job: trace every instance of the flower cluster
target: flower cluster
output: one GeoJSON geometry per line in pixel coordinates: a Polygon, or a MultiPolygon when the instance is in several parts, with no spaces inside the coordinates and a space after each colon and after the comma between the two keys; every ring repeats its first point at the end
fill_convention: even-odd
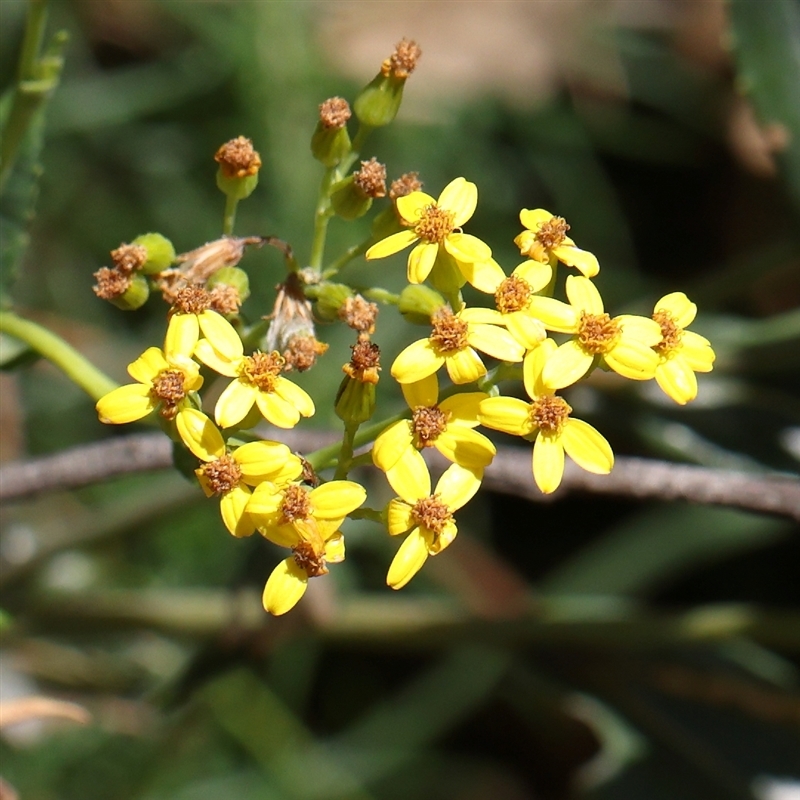
{"type": "Polygon", "coordinates": [[[290,246],[271,237],[233,237],[236,204],[255,190],[261,161],[248,139],[240,136],[218,150],[218,185],[226,196],[223,237],[178,256],[160,234],[147,234],[112,252],[113,267],[98,271],[95,293],[127,310],[140,306],[154,289],[170,304],[163,346],[149,348],[127,368],[135,382],[111,391],[96,403],[100,420],[115,425],[153,416],[195,460],[193,472],[206,497],[218,497],[223,524],[235,538],[258,533],[290,554],[274,568],[263,591],[264,608],[280,616],[300,601],[310,580],[345,558],[344,522],[349,516],[379,521],[392,536],[405,536],[387,572],[388,586],[405,587],[428,559],[452,544],[458,532],[454,514],[474,497],[497,449],[479,427],[519,437],[532,444],[532,478],[543,493],[555,492],[562,480],[566,453],[580,468],[602,475],[611,471],[615,459],[609,442],[590,424],[577,418],[561,392],[601,368],[633,381],[653,381],[681,405],[697,396],[696,373],[711,371],[715,354],[707,340],[687,329],[697,309],[680,291],[661,297],[650,316],[609,315],[595,281],[601,271],[597,257],[574,244],[566,220],[540,208],[520,211],[521,233],[514,239],[523,261],[507,274],[484,241],[462,230],[477,210],[478,187],[461,176],[450,182],[436,198],[424,192],[416,173],[405,174],[386,189],[386,168],[373,158],[357,163],[366,134],[394,119],[405,83],[421,52],[405,40],[353,105],[360,127],[352,139],[347,126],[353,112],[342,97],[324,101],[311,143],[312,154],[324,167],[308,266],[301,269],[290,246]],[[356,335],[333,409],[344,425],[340,443],[303,456],[253,430],[263,421],[284,430],[315,414],[315,399],[285,374],[310,370],[329,347],[316,338],[315,319],[344,322],[356,335]],[[426,326],[426,335],[406,345],[388,369],[408,404],[406,413],[375,423],[381,352],[374,340],[380,304],[395,306],[408,321],[426,326]],[[279,247],[288,273],[278,287],[272,314],[249,324],[241,308],[250,291],[246,272],[238,266],[249,245],[279,247]],[[407,287],[398,295],[376,286],[360,293],[337,277],[350,261],[363,254],[369,262],[394,255],[411,246],[406,265],[407,287]],[[325,233],[331,217],[349,221],[365,215],[376,200],[388,204],[375,218],[370,237],[327,264],[324,260],[325,233]],[[396,496],[383,510],[364,507],[368,490],[350,474],[370,462],[382,472],[396,496]],[[423,452],[433,448],[450,463],[434,485],[423,452]],[[200,392],[219,379],[229,379],[208,411],[200,392]],[[577,270],[565,277],[565,300],[555,298],[559,265],[577,270]],[[501,383],[520,380],[528,399],[501,393],[501,383]],[[485,300],[467,307],[461,291],[468,282],[485,300]]]}

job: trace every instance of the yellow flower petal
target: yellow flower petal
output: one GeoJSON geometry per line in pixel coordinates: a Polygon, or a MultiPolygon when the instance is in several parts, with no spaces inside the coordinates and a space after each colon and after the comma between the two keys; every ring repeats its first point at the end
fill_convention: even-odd
{"type": "Polygon", "coordinates": [[[518,398],[508,397],[493,397],[480,402],[479,422],[486,427],[519,436],[527,435],[533,431],[534,427],[530,419],[530,405],[518,398]]]}
{"type": "Polygon", "coordinates": [[[516,267],[512,274],[513,276],[518,277],[526,281],[534,292],[540,291],[550,283],[553,275],[553,268],[548,264],[533,260],[527,260],[516,267]]]}
{"type": "Polygon", "coordinates": [[[572,385],[582,378],[590,368],[593,362],[593,356],[582,349],[575,340],[571,340],[559,346],[549,357],[542,371],[542,381],[549,389],[557,389],[572,385]]]}
{"type": "Polygon", "coordinates": [[[308,576],[304,570],[290,557],[281,562],[272,572],[265,586],[262,599],[263,607],[270,613],[276,616],[284,614],[293,608],[303,596],[307,588],[308,576]]]}
{"type": "Polygon", "coordinates": [[[532,464],[534,480],[541,491],[546,494],[552,493],[560,484],[563,476],[564,466],[564,451],[558,437],[552,436],[545,436],[541,434],[536,437],[534,444],[532,464]]]}
{"type": "Polygon", "coordinates": [[[479,291],[490,294],[495,292],[506,276],[499,264],[492,258],[471,263],[458,261],[459,268],[464,278],[479,291]]]}
{"type": "Polygon", "coordinates": [[[434,445],[448,460],[468,468],[484,468],[490,464],[496,452],[494,444],[485,436],[467,427],[449,425],[447,430],[443,431],[436,439],[434,445]]]}
{"type": "Polygon", "coordinates": [[[215,409],[215,420],[220,427],[225,428],[238,424],[246,417],[256,400],[259,391],[255,387],[240,380],[234,380],[224,390],[217,401],[215,409]]]}
{"type": "Polygon", "coordinates": [[[430,195],[421,191],[416,191],[397,199],[396,206],[398,212],[405,222],[411,225],[417,225],[424,210],[430,206],[437,204],[437,201],[430,195]]]}
{"type": "Polygon", "coordinates": [[[372,458],[374,465],[385,472],[393,467],[403,456],[408,449],[413,449],[413,441],[409,420],[401,420],[386,428],[375,440],[372,450],[372,458]]]}
{"type": "Polygon", "coordinates": [[[521,210],[519,217],[522,225],[526,228],[532,231],[538,231],[541,224],[548,221],[553,217],[552,213],[544,209],[539,208],[533,210],[525,209],[521,210]]]}
{"type": "Polygon", "coordinates": [[[435,373],[444,363],[445,359],[435,349],[428,339],[422,339],[414,342],[403,350],[396,358],[391,368],[391,375],[400,383],[413,383],[421,380],[435,373]]]}
{"type": "Polygon", "coordinates": [[[715,360],[715,353],[706,339],[690,331],[684,331],[682,335],[682,340],[679,353],[676,357],[683,358],[692,369],[697,372],[710,372],[713,368],[713,364],[715,360]]]}
{"type": "Polygon", "coordinates": [[[531,399],[537,399],[545,395],[553,394],[553,390],[547,387],[542,380],[542,375],[545,365],[558,347],[554,340],[548,338],[542,342],[540,346],[526,355],[523,365],[523,380],[525,389],[531,399]]]}
{"type": "Polygon", "coordinates": [[[230,491],[220,497],[220,510],[223,521],[230,533],[237,538],[250,536],[256,531],[255,523],[246,510],[251,494],[250,489],[241,483],[230,491]]]}
{"type": "Polygon", "coordinates": [[[426,407],[434,406],[437,402],[438,398],[438,377],[434,374],[418,382],[402,384],[401,389],[406,402],[411,409],[421,406],[426,407]]]}
{"type": "Polygon", "coordinates": [[[274,393],[269,393],[256,390],[255,397],[255,402],[263,417],[269,422],[277,427],[285,429],[291,429],[299,422],[300,413],[295,405],[274,393]]]}
{"type": "Polygon", "coordinates": [[[220,314],[212,310],[208,309],[198,315],[200,329],[205,337],[212,345],[216,351],[225,357],[232,360],[243,353],[242,343],[239,335],[229,321],[220,314]]]}
{"type": "Polygon", "coordinates": [[[299,386],[291,381],[279,375],[275,380],[274,387],[274,393],[296,408],[300,415],[307,417],[313,416],[315,412],[315,406],[313,401],[309,394],[299,386]]]}
{"type": "MultiPolygon", "coordinates": [[[[413,230],[404,230],[397,233],[393,234],[371,246],[366,252],[365,257],[368,260],[378,259],[390,256],[404,249],[418,239],[418,237],[413,230]]],[[[399,201],[405,198],[398,198],[399,201]]]]}
{"type": "Polygon", "coordinates": [[[215,350],[209,341],[205,339],[201,339],[197,344],[195,348],[195,356],[204,364],[219,374],[228,377],[236,377],[238,374],[238,368],[243,358],[240,356],[233,360],[228,359],[215,350]]]}
{"type": "Polygon", "coordinates": [[[150,386],[140,383],[121,386],[102,397],[96,404],[96,408],[100,421],[107,424],[124,424],[141,419],[149,414],[154,409],[156,404],[150,394],[150,386]]]}
{"type": "Polygon", "coordinates": [[[675,292],[664,296],[655,305],[654,312],[666,311],[672,316],[674,321],[679,327],[684,328],[688,327],[694,320],[697,312],[697,306],[689,300],[685,293],[681,292],[675,292]]]}
{"type": "Polygon", "coordinates": [[[655,371],[655,379],[662,390],[677,403],[683,405],[696,398],[698,389],[696,376],[688,363],[680,357],[675,357],[658,365],[655,371]]]}
{"type": "Polygon", "coordinates": [[[458,233],[451,233],[444,239],[444,246],[448,253],[454,257],[457,261],[469,264],[477,262],[485,262],[492,258],[492,252],[490,247],[480,239],[470,234],[458,233]]]}
{"type": "Polygon", "coordinates": [[[471,347],[449,354],[444,358],[448,374],[452,382],[459,385],[473,382],[484,376],[487,371],[485,366],[479,356],[471,347]]]}
{"type": "Polygon", "coordinates": [[[170,316],[165,339],[164,350],[167,358],[178,356],[191,357],[199,338],[200,329],[198,319],[195,314],[174,313],[170,316]]]}
{"type": "Polygon", "coordinates": [[[523,311],[510,313],[506,315],[504,322],[509,332],[526,350],[534,350],[546,337],[546,331],[542,322],[523,311]]]}
{"type": "Polygon", "coordinates": [[[452,395],[441,402],[438,407],[449,416],[448,427],[453,426],[473,428],[477,426],[480,402],[489,396],[484,392],[464,392],[452,395]]]}
{"type": "Polygon", "coordinates": [[[410,284],[421,284],[427,279],[432,270],[439,251],[439,245],[435,243],[425,242],[420,242],[409,254],[407,269],[407,279],[410,284]]]}
{"type": "Polygon", "coordinates": [[[344,536],[339,532],[330,537],[326,542],[324,552],[325,560],[329,563],[341,563],[345,558],[345,543],[344,536]]]}
{"type": "Polygon", "coordinates": [[[270,481],[277,485],[284,484],[300,476],[302,472],[302,463],[298,457],[293,454],[285,444],[272,441],[257,441],[244,444],[234,451],[233,456],[241,470],[243,479],[252,485],[256,485],[264,481],[270,481]]]}
{"type": "Polygon", "coordinates": [[[590,314],[597,315],[604,313],[604,306],[601,295],[596,287],[587,277],[571,275],[566,280],[566,293],[572,307],[579,311],[583,311],[590,314]]]}
{"type": "Polygon", "coordinates": [[[566,265],[577,268],[586,278],[591,278],[597,275],[600,269],[598,260],[591,252],[580,249],[574,246],[564,244],[553,249],[552,253],[557,259],[566,265]]]}
{"type": "Polygon", "coordinates": [[[458,315],[461,320],[470,324],[488,324],[502,327],[505,323],[505,316],[495,309],[480,307],[469,307],[462,310],[458,315]]]}
{"type": "Polygon", "coordinates": [[[414,518],[412,514],[412,506],[399,498],[395,498],[390,501],[387,507],[386,517],[387,521],[387,529],[390,535],[398,535],[408,532],[415,524],[414,518]]]}
{"type": "Polygon", "coordinates": [[[334,480],[314,488],[310,493],[309,497],[313,510],[313,517],[321,519],[333,519],[342,518],[360,506],[366,499],[366,491],[363,486],[353,481],[339,480],[334,480]]]}
{"type": "Polygon", "coordinates": [[[166,359],[162,351],[156,347],[150,347],[138,358],[127,367],[128,374],[137,381],[149,386],[152,382],[162,371],[170,368],[170,364],[166,359]]]}
{"type": "Polygon", "coordinates": [[[413,530],[403,542],[397,552],[390,566],[387,576],[387,585],[394,589],[399,589],[405,586],[423,566],[429,555],[426,540],[419,528],[413,530]]]}
{"type": "Polygon", "coordinates": [[[198,458],[204,461],[210,461],[224,455],[226,451],[225,443],[221,434],[210,418],[197,409],[191,408],[185,408],[178,412],[175,419],[177,429],[182,441],[191,452],[198,458]]]}
{"type": "Polygon", "coordinates": [[[628,340],[623,338],[616,344],[612,350],[604,355],[605,362],[613,370],[624,377],[633,380],[648,380],[654,378],[659,359],[655,352],[647,346],[636,340],[628,340]]]}
{"type": "Polygon", "coordinates": [[[451,544],[456,537],[457,533],[457,526],[454,520],[451,520],[446,523],[441,531],[436,535],[422,527],[421,531],[428,547],[428,551],[430,555],[435,555],[439,553],[451,544]]]}
{"type": "Polygon", "coordinates": [[[505,329],[494,325],[474,324],[469,326],[467,334],[467,341],[473,347],[499,360],[511,362],[518,362],[523,360],[525,353],[525,347],[521,344],[505,329]]]}
{"type": "Polygon", "coordinates": [[[565,333],[573,333],[577,330],[578,314],[572,306],[550,297],[534,296],[529,299],[527,311],[532,316],[540,320],[550,331],[565,333]]]}
{"type": "Polygon", "coordinates": [[[438,481],[434,493],[439,495],[442,502],[453,512],[461,508],[473,497],[480,487],[483,476],[483,468],[468,468],[456,463],[447,468],[438,481]]]}
{"type": "Polygon", "coordinates": [[[393,490],[405,501],[413,505],[418,500],[429,495],[431,490],[430,475],[426,464],[422,456],[417,450],[409,448],[391,469],[385,471],[386,478],[393,490]]]}
{"type": "Polygon", "coordinates": [[[661,328],[653,319],[636,315],[622,315],[615,318],[615,321],[619,324],[623,337],[629,340],[633,339],[637,340],[648,347],[654,347],[662,340],[661,328]]]}
{"type": "Polygon", "coordinates": [[[462,176],[450,182],[440,194],[437,205],[444,210],[454,212],[454,218],[453,227],[458,228],[465,224],[473,215],[477,205],[478,191],[476,184],[466,181],[462,176]]]}
{"type": "Polygon", "coordinates": [[[569,418],[565,424],[560,437],[561,444],[567,455],[583,469],[589,472],[597,474],[608,474],[614,466],[614,455],[608,442],[594,427],[581,420],[569,418]]]}

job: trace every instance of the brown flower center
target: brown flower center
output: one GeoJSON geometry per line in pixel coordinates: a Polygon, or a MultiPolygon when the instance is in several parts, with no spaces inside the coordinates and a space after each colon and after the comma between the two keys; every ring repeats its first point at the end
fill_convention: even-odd
{"type": "Polygon", "coordinates": [[[240,482],[242,475],[241,467],[231,455],[224,455],[203,465],[199,470],[205,479],[211,491],[218,495],[226,494],[234,489],[240,482]]]}
{"type": "Polygon", "coordinates": [[[325,128],[332,129],[338,129],[343,128],[352,115],[348,102],[344,99],[340,97],[333,97],[323,102],[319,107],[319,117],[320,121],[325,128]]]}
{"type": "Polygon", "coordinates": [[[172,307],[172,310],[177,313],[190,314],[199,314],[210,308],[212,301],[210,293],[205,289],[199,286],[187,286],[180,289],[176,292],[172,307]]]}
{"type": "Polygon", "coordinates": [[[132,282],[131,278],[128,274],[124,274],[118,270],[106,267],[102,267],[93,275],[97,282],[93,289],[94,293],[101,299],[108,300],[118,297],[125,293],[130,286],[132,282]]]}
{"type": "Polygon", "coordinates": [[[398,80],[404,81],[414,70],[422,52],[418,45],[412,40],[408,40],[404,38],[396,46],[395,50],[390,57],[382,63],[381,72],[386,77],[390,76],[398,80]]]}
{"type": "Polygon", "coordinates": [[[339,309],[338,316],[347,325],[358,332],[370,334],[374,333],[376,320],[379,310],[377,304],[368,301],[360,295],[347,298],[339,309]]]}
{"type": "Polygon", "coordinates": [[[683,333],[683,329],[677,325],[671,313],[665,310],[659,310],[652,315],[652,319],[660,325],[662,338],[660,342],[654,348],[660,356],[668,356],[680,347],[683,333]]]}
{"type": "Polygon", "coordinates": [[[454,212],[445,210],[435,204],[431,204],[422,210],[419,221],[415,225],[414,231],[417,236],[430,243],[441,244],[448,235],[453,232],[454,212]]]}
{"type": "Polygon", "coordinates": [[[309,497],[308,491],[303,487],[297,484],[290,484],[284,491],[283,501],[280,508],[282,517],[282,524],[291,523],[295,521],[308,519],[311,515],[313,509],[309,497]]]}
{"type": "Polygon", "coordinates": [[[283,355],[285,362],[284,370],[288,372],[293,369],[302,372],[311,368],[316,362],[317,358],[328,350],[328,345],[318,340],[312,335],[296,335],[291,338],[283,355]]]}
{"type": "Polygon", "coordinates": [[[231,140],[220,147],[214,157],[219,164],[224,174],[230,178],[243,178],[257,174],[262,164],[259,154],[254,148],[251,140],[243,136],[239,136],[235,139],[231,140]]]}
{"type": "Polygon", "coordinates": [[[373,157],[370,160],[361,162],[361,168],[354,173],[354,184],[361,192],[364,196],[374,198],[380,198],[386,196],[386,167],[373,157]]]}
{"type": "Polygon", "coordinates": [[[329,573],[323,554],[317,552],[313,545],[310,542],[302,541],[295,545],[292,549],[294,559],[298,566],[306,572],[309,577],[315,577],[329,573]]]}
{"type": "Polygon", "coordinates": [[[389,196],[393,201],[402,196],[405,196],[415,191],[420,191],[423,185],[419,178],[419,174],[415,172],[405,173],[399,178],[392,182],[389,191],[389,196]]]}
{"type": "Polygon", "coordinates": [[[276,350],[269,354],[257,351],[250,356],[244,358],[239,369],[239,377],[264,392],[272,392],[277,378],[280,374],[286,361],[276,350]]]}
{"type": "Polygon", "coordinates": [[[452,514],[447,505],[440,500],[438,494],[435,494],[418,500],[412,508],[411,515],[416,524],[426,528],[438,536],[452,519],[452,514]]]}
{"type": "Polygon", "coordinates": [[[465,349],[468,344],[467,340],[468,324],[457,318],[448,307],[442,307],[435,312],[432,318],[432,332],[430,338],[431,343],[443,354],[456,352],[465,349]]]}
{"type": "Polygon", "coordinates": [[[178,411],[178,405],[186,396],[185,384],[186,376],[182,371],[174,369],[167,369],[160,372],[152,382],[151,395],[161,406],[160,414],[167,419],[173,419],[178,411]]]}
{"type": "Polygon", "coordinates": [[[378,373],[380,369],[380,349],[378,345],[367,340],[359,340],[355,345],[351,347],[352,353],[351,361],[343,366],[343,371],[352,379],[364,383],[377,384],[379,377],[378,373]]]}
{"type": "Polygon", "coordinates": [[[568,419],[572,409],[564,399],[558,396],[544,396],[533,402],[530,407],[530,420],[543,434],[559,434],[568,419]]]}
{"type": "Polygon", "coordinates": [[[124,275],[129,275],[141,268],[147,262],[147,250],[143,245],[127,244],[123,244],[118,248],[111,252],[111,257],[117,270],[124,275]]]}
{"type": "Polygon", "coordinates": [[[528,305],[533,292],[531,285],[523,279],[517,276],[512,275],[503,280],[495,293],[495,301],[498,311],[505,314],[521,311],[525,309],[528,305]]]}
{"type": "Polygon", "coordinates": [[[421,448],[432,446],[440,434],[445,431],[451,414],[441,410],[439,406],[418,406],[412,410],[411,428],[415,446],[421,448]]]}
{"type": "Polygon", "coordinates": [[[546,249],[552,249],[561,245],[566,237],[566,234],[570,227],[562,217],[554,216],[549,220],[541,224],[536,234],[536,240],[542,244],[546,249]]]}
{"type": "Polygon", "coordinates": [[[211,310],[223,315],[233,314],[238,312],[242,302],[239,290],[235,287],[228,284],[221,283],[214,286],[209,293],[209,303],[211,310]]]}
{"type": "Polygon", "coordinates": [[[579,344],[587,352],[593,354],[603,354],[609,352],[617,342],[620,334],[619,324],[606,313],[594,315],[583,311],[578,324],[577,339],[579,344]]]}

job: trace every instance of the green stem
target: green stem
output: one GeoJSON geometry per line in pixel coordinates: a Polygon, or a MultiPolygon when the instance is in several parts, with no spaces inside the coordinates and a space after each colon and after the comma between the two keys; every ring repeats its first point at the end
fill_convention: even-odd
{"type": "Polygon", "coordinates": [[[376,522],[381,525],[384,525],[385,523],[382,513],[380,511],[366,507],[361,507],[352,512],[348,516],[352,519],[367,519],[376,522]]]}
{"type": "Polygon", "coordinates": [[[374,238],[370,237],[360,243],[349,248],[338,258],[331,263],[322,273],[323,280],[327,280],[333,277],[345,266],[351,261],[367,251],[372,243],[374,238]]]}
{"type": "Polygon", "coordinates": [[[351,146],[351,151],[348,155],[339,165],[337,169],[337,181],[345,176],[353,164],[358,158],[366,140],[373,129],[372,127],[361,123],[353,140],[351,146]]]}
{"type": "Polygon", "coordinates": [[[345,432],[340,445],[337,467],[334,476],[334,480],[342,480],[346,479],[352,464],[353,459],[354,441],[358,428],[358,424],[345,424],[345,432]]]}
{"type": "Polygon", "coordinates": [[[463,298],[460,290],[455,292],[446,294],[446,298],[454,313],[458,313],[464,306],[463,298]]]}
{"type": "Polygon", "coordinates": [[[58,336],[45,328],[33,322],[21,318],[12,312],[0,312],[0,331],[24,342],[57,367],[72,381],[96,401],[119,386],[118,384],[94,366],[80,353],[58,336]]]}
{"type": "Polygon", "coordinates": [[[330,187],[336,182],[337,174],[335,168],[327,168],[321,181],[315,212],[314,227],[309,266],[315,270],[320,272],[323,259],[328,223],[332,214],[330,207],[330,187]]]}
{"type": "Polygon", "coordinates": [[[400,301],[400,295],[392,293],[385,289],[378,287],[373,287],[362,292],[363,296],[368,300],[389,305],[398,305],[400,301]]]}
{"type": "Polygon", "coordinates": [[[223,235],[227,236],[231,236],[233,233],[235,222],[237,208],[239,199],[232,195],[226,194],[226,199],[223,223],[223,235]]]}

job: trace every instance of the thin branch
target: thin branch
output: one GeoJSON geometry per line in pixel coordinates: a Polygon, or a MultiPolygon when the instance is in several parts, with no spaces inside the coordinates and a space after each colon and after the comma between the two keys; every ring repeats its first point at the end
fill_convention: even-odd
{"type": "MultiPolygon", "coordinates": [[[[543,495],[532,481],[530,451],[526,448],[500,446],[494,461],[485,473],[484,486],[489,490],[538,502],[558,500],[575,491],[663,501],[681,500],[709,505],[720,505],[800,519],[800,479],[786,476],[770,476],[629,457],[618,457],[612,474],[603,476],[585,472],[573,464],[568,464],[561,487],[552,495],[543,495]]],[[[164,469],[172,465],[170,443],[162,434],[139,434],[70,449],[54,455],[10,463],[0,468],[0,501],[20,500],[47,491],[75,489],[127,474],[164,469]]],[[[320,431],[272,430],[267,433],[298,451],[307,452],[329,443],[334,436],[320,431]]],[[[440,468],[445,462],[433,457],[433,465],[440,468]]]]}

